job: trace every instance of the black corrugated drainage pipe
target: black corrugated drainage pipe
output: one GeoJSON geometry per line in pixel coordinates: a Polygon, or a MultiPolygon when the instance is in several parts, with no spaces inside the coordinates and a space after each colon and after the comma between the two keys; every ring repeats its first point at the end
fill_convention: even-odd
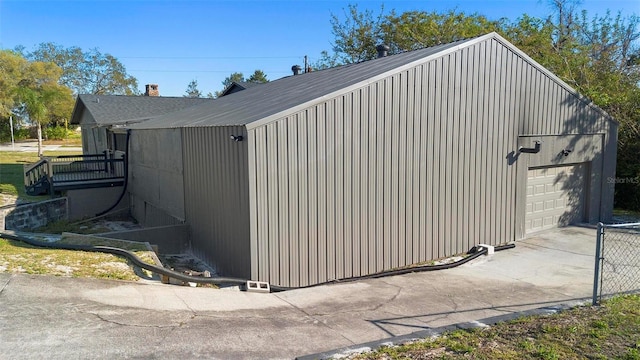
{"type": "Polygon", "coordinates": [[[186,282],[191,282],[205,284],[213,284],[217,285],[224,284],[242,285],[246,284],[247,280],[227,277],[217,277],[207,278],[191,276],[162,267],[146,263],[140,259],[133,253],[127,250],[113,247],[84,245],[63,244],[38,241],[21,236],[0,232],[0,237],[7,239],[19,241],[38,247],[67,250],[95,252],[107,253],[122,256],[131,261],[134,265],[157,274],[165,275],[171,278],[186,282]]]}
{"type": "MultiPolygon", "coordinates": [[[[238,278],[224,277],[218,277],[206,278],[188,275],[144,262],[137,257],[134,253],[123,249],[113,247],[84,245],[62,244],[39,241],[16,235],[0,232],[0,237],[7,239],[24,242],[34,246],[47,248],[107,253],[122,256],[130,260],[134,265],[157,274],[164,275],[182,281],[203,284],[210,284],[219,285],[224,284],[245,285],[251,280],[238,278]]],[[[270,292],[277,292],[296,289],[313,287],[321,285],[350,282],[361,280],[385,277],[417,272],[434,271],[448,269],[462,265],[480,256],[487,254],[488,250],[484,247],[474,247],[467,253],[471,255],[458,261],[446,264],[420,266],[386,271],[363,276],[331,281],[302,287],[287,287],[270,285],[270,292]]],[[[494,247],[494,251],[498,251],[515,248],[515,244],[513,243],[494,247]]]]}
{"type": "MultiPolygon", "coordinates": [[[[380,278],[390,276],[400,275],[417,272],[421,272],[441,270],[453,268],[459,266],[488,253],[487,247],[478,246],[473,248],[468,252],[469,256],[455,262],[444,264],[419,266],[385,271],[373,274],[350,278],[346,279],[334,280],[318,284],[301,287],[283,287],[273,286],[271,287],[272,291],[282,291],[295,289],[312,287],[321,285],[330,284],[350,282],[368,279],[380,278]]],[[[493,247],[495,251],[500,251],[515,248],[515,244],[513,243],[493,247]]]]}
{"type": "Polygon", "coordinates": [[[124,180],[122,192],[115,203],[107,209],[95,215],[95,217],[98,217],[108,213],[116,207],[121,201],[125,195],[127,190],[128,184],[128,174],[129,152],[129,145],[131,129],[127,129],[126,136],[125,144],[125,148],[124,173],[124,180]]]}

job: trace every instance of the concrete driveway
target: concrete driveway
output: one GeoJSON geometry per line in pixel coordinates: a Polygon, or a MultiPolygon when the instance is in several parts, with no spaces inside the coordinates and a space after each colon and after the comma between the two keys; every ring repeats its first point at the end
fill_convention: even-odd
{"type": "Polygon", "coordinates": [[[47,358],[52,359],[90,358],[95,359],[129,358],[168,359],[217,358],[221,359],[270,358],[284,359],[319,353],[439,327],[559,304],[577,304],[589,301],[592,289],[595,242],[595,230],[590,228],[570,227],[544,232],[518,243],[516,248],[495,253],[453,269],[412,274],[268,294],[184,287],[151,283],[137,283],[0,273],[0,358],[15,359],[47,358]]]}

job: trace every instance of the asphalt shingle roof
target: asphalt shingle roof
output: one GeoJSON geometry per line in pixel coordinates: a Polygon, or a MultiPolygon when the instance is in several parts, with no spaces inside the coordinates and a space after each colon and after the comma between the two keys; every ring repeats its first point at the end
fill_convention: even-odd
{"type": "Polygon", "coordinates": [[[173,97],[135,96],[111,95],[103,95],[81,94],[78,98],[72,115],[71,124],[78,124],[82,115],[81,111],[83,107],[90,112],[95,120],[97,125],[109,125],[125,123],[129,120],[138,119],[149,118],[176,111],[200,104],[213,101],[213,99],[203,98],[173,97]]]}

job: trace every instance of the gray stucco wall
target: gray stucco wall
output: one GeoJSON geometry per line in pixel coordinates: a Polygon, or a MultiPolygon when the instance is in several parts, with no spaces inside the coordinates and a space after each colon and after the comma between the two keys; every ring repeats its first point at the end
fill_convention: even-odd
{"type": "Polygon", "coordinates": [[[180,225],[172,225],[129,230],[96,234],[98,236],[114,239],[119,239],[138,242],[147,242],[158,247],[159,254],[176,254],[187,253],[189,250],[189,229],[188,225],[182,224],[180,225]]]}
{"type": "Polygon", "coordinates": [[[180,130],[176,129],[160,129],[156,130],[135,130],[131,132],[129,148],[129,188],[132,215],[144,226],[153,226],[172,225],[183,222],[185,218],[184,201],[184,188],[182,154],[182,142],[180,130]]]}
{"type": "MultiPolygon", "coordinates": [[[[123,190],[123,186],[110,187],[86,189],[69,190],[65,193],[68,200],[68,220],[75,220],[92,217],[106,210],[115,204],[118,200],[123,190]]],[[[117,211],[129,208],[129,198],[125,195],[112,211],[117,211]]]]}
{"type": "MultiPolygon", "coordinates": [[[[591,168],[612,176],[615,169],[615,124],[594,108],[588,105],[550,73],[537,69],[526,55],[505,46],[496,39],[490,39],[402,71],[331,99],[323,99],[303,110],[248,130],[251,213],[251,277],[278,285],[301,286],[342,278],[364,275],[465,252],[478,243],[501,244],[521,238],[523,173],[534,164],[553,163],[553,152],[564,146],[583,147],[584,153],[563,161],[590,162],[591,168]],[[531,154],[516,156],[519,145],[530,146],[521,136],[544,136],[547,145],[537,161],[531,154]],[[584,137],[549,138],[566,134],[588,134],[584,137]]],[[[600,177],[593,177],[591,197],[600,203],[589,211],[589,219],[606,216],[612,200],[600,177]]]]}

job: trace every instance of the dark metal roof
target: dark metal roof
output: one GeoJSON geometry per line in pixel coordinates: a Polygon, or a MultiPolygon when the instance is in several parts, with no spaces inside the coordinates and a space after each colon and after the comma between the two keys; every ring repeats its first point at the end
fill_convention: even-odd
{"type": "Polygon", "coordinates": [[[170,128],[189,127],[243,125],[249,124],[320,98],[338,91],[345,90],[351,86],[368,81],[375,77],[424,58],[454,48],[468,41],[464,40],[457,42],[375,59],[359,63],[346,65],[328,69],[290,76],[256,86],[219,98],[214,101],[169,114],[159,116],[143,123],[132,125],[132,129],[170,128]]]}
{"type": "Polygon", "coordinates": [[[82,118],[82,113],[85,109],[91,113],[96,125],[109,125],[125,123],[129,120],[154,117],[183,109],[200,104],[213,101],[213,99],[205,98],[172,97],[140,96],[104,95],[80,94],[76,101],[71,120],[71,124],[79,124],[82,118]]]}
{"type": "MultiPolygon", "coordinates": [[[[499,41],[568,90],[580,96],[576,91],[552,73],[534,61],[523,52],[496,33],[491,33],[474,38],[384,57],[359,63],[346,65],[319,71],[290,76],[246,89],[197,106],[155,117],[147,121],[129,126],[136,129],[224,126],[248,125],[246,127],[255,127],[309,106],[314,102],[319,102],[381,79],[392,74],[460,49],[491,39],[499,41]]],[[[590,104],[608,117],[604,111],[590,104]]],[[[586,104],[591,101],[581,98],[586,104]]]]}

